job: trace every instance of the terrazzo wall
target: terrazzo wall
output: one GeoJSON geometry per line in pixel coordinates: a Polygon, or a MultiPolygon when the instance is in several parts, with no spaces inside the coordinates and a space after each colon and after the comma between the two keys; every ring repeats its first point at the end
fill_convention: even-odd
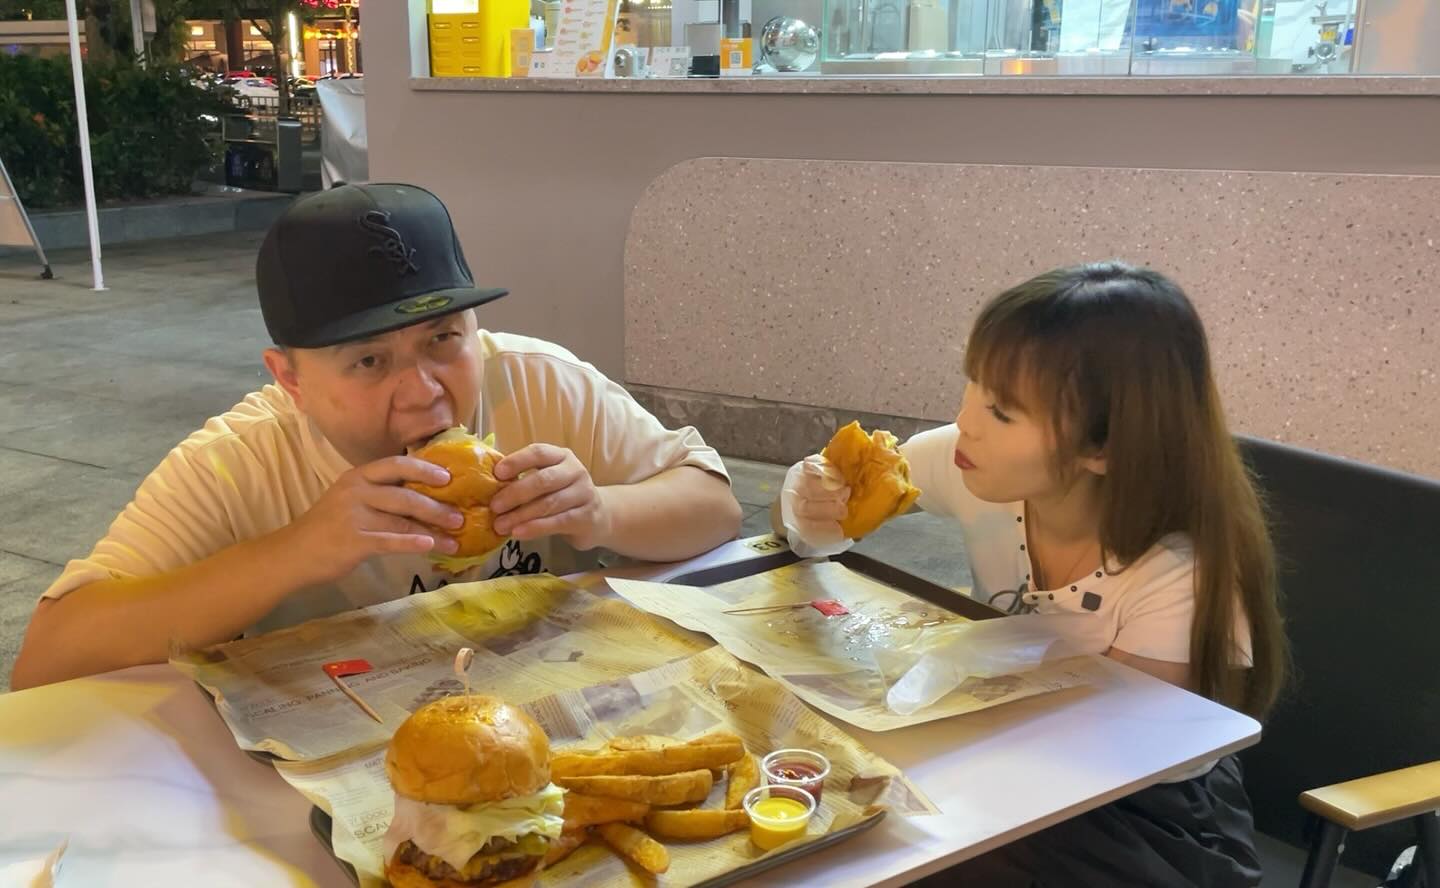
{"type": "Polygon", "coordinates": [[[1185,286],[1207,323],[1221,387],[1235,430],[1415,473],[1440,477],[1440,177],[704,158],[675,165],[650,185],[633,213],[625,254],[625,379],[636,388],[716,395],[719,402],[744,403],[744,399],[934,421],[952,418],[963,386],[962,343],[980,303],[995,292],[1053,266],[1115,257],[1159,268],[1185,286]]]}

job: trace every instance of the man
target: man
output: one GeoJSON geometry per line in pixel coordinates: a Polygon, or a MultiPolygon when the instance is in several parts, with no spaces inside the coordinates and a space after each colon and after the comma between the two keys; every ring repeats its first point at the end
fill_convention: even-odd
{"type": "Polygon", "coordinates": [[[522,572],[564,573],[575,567],[575,552],[601,547],[647,560],[670,561],[694,556],[736,536],[741,514],[719,457],[692,428],[668,432],[619,386],[557,345],[478,329],[474,308],[505,294],[503,290],[476,290],[446,209],[433,194],[409,185],[340,187],[296,201],[268,232],[257,260],[257,282],[264,321],[275,345],[262,356],[276,383],[254,393],[181,443],[144,482],[89,557],[71,562],[38,603],[12,676],[15,689],[165,659],[172,641],[197,647],[458,582],[522,572]],[[447,472],[405,452],[455,424],[494,438],[506,458],[495,467],[497,479],[512,482],[492,500],[496,532],[511,539],[488,563],[448,578],[428,556],[453,552],[453,541],[431,529],[459,527],[459,511],[402,486],[407,481],[443,486],[447,472]]]}

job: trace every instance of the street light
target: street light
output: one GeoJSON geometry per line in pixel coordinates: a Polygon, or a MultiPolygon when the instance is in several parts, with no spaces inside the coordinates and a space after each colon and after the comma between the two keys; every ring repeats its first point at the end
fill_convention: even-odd
{"type": "Polygon", "coordinates": [[[292,77],[299,77],[301,61],[299,57],[299,32],[297,16],[292,10],[287,17],[288,42],[291,61],[290,65],[292,77]]]}

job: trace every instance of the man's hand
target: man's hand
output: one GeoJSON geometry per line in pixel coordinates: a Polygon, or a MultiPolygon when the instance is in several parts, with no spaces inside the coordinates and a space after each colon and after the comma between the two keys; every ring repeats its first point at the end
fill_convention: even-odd
{"type": "Polygon", "coordinates": [[[452,555],[457,547],[455,541],[432,528],[457,529],[463,522],[463,515],[457,509],[402,486],[407,481],[442,487],[449,482],[449,473],[438,466],[403,455],[383,459],[346,471],[304,515],[283,531],[295,551],[304,553],[305,563],[315,565],[311,583],[333,582],[345,577],[370,556],[389,553],[426,553],[434,551],[452,555]]]}
{"type": "Polygon", "coordinates": [[[509,483],[491,500],[490,507],[495,516],[494,527],[498,534],[523,541],[560,534],[577,550],[589,550],[605,543],[610,534],[610,516],[601,492],[595,485],[588,470],[569,449],[542,443],[527,446],[507,456],[495,466],[495,475],[498,480],[509,483]]]}

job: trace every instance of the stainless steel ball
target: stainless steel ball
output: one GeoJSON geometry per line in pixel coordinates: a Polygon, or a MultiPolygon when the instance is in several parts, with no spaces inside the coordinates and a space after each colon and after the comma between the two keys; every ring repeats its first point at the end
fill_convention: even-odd
{"type": "Polygon", "coordinates": [[[766,23],[761,32],[761,60],[774,66],[778,72],[797,72],[807,70],[817,59],[820,47],[820,35],[817,29],[801,20],[786,16],[776,16],[766,23]]]}

